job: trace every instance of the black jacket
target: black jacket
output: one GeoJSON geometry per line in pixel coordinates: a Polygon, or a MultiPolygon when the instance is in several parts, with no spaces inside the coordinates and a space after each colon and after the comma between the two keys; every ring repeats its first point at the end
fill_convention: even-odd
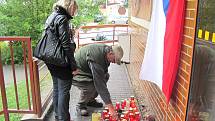
{"type": "Polygon", "coordinates": [[[61,67],[51,64],[46,63],[46,64],[52,75],[63,79],[71,79],[72,77],[72,71],[76,70],[77,67],[76,64],[74,57],[74,52],[76,47],[75,45],[73,36],[71,31],[70,28],[69,20],[73,18],[61,7],[56,7],[52,14],[50,15],[46,21],[45,25],[45,29],[48,25],[53,24],[54,28],[56,28],[56,30],[55,31],[60,40],[63,47],[65,53],[68,59],[70,64],[66,67],[61,67]]]}

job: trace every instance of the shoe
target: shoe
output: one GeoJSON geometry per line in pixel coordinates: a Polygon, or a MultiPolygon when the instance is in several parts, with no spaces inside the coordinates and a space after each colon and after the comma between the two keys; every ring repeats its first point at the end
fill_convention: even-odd
{"type": "Polygon", "coordinates": [[[89,116],[89,114],[87,110],[87,107],[81,107],[77,106],[76,109],[77,113],[81,115],[82,116],[89,116]]]}
{"type": "Polygon", "coordinates": [[[87,106],[89,106],[97,108],[102,108],[103,107],[103,103],[99,102],[96,101],[98,100],[94,100],[89,102],[88,101],[87,106]]]}

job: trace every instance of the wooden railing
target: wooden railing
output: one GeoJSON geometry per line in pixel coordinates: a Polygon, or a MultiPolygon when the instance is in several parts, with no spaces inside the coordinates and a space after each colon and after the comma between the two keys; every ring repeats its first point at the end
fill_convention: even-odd
{"type": "Polygon", "coordinates": [[[38,80],[35,80],[36,71],[34,63],[32,57],[31,38],[29,37],[0,37],[0,39],[1,45],[4,41],[9,46],[9,50],[6,52],[10,53],[10,64],[12,71],[12,77],[13,81],[14,82],[9,82],[14,85],[14,91],[15,97],[14,102],[15,100],[16,106],[14,107],[9,107],[8,104],[8,96],[11,96],[6,94],[7,90],[5,83],[5,81],[10,81],[4,79],[4,72],[3,68],[1,52],[1,47],[0,50],[0,83],[2,102],[2,111],[0,111],[0,115],[4,115],[5,121],[9,121],[9,114],[12,113],[32,114],[37,114],[39,118],[41,115],[41,103],[40,99],[41,99],[40,95],[39,84],[38,80]],[[24,89],[26,89],[27,98],[25,104],[27,104],[27,108],[24,108],[20,106],[20,101],[21,97],[19,97],[20,92],[18,90],[18,82],[16,73],[14,57],[14,44],[17,44],[17,42],[21,43],[23,56],[22,54],[23,59],[24,71],[25,85],[24,89]]]}

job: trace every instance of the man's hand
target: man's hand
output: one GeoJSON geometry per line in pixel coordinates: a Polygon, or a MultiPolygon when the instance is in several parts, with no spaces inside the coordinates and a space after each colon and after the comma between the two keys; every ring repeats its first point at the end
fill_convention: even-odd
{"type": "Polygon", "coordinates": [[[78,74],[79,72],[79,70],[77,68],[76,70],[72,72],[73,77],[74,76],[78,74]]]}
{"type": "Polygon", "coordinates": [[[118,118],[118,116],[115,110],[113,105],[112,104],[108,104],[107,106],[111,115],[113,120],[117,120],[118,118]]]}

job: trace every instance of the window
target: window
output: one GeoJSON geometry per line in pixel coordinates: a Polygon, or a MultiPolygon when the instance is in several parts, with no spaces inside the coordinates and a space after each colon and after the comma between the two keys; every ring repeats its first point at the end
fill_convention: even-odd
{"type": "Polygon", "coordinates": [[[197,30],[195,42],[194,54],[193,59],[193,63],[190,89],[189,98],[187,117],[187,121],[214,121],[215,119],[215,14],[214,10],[215,2],[214,0],[199,0],[197,23],[196,31],[197,30]]]}

